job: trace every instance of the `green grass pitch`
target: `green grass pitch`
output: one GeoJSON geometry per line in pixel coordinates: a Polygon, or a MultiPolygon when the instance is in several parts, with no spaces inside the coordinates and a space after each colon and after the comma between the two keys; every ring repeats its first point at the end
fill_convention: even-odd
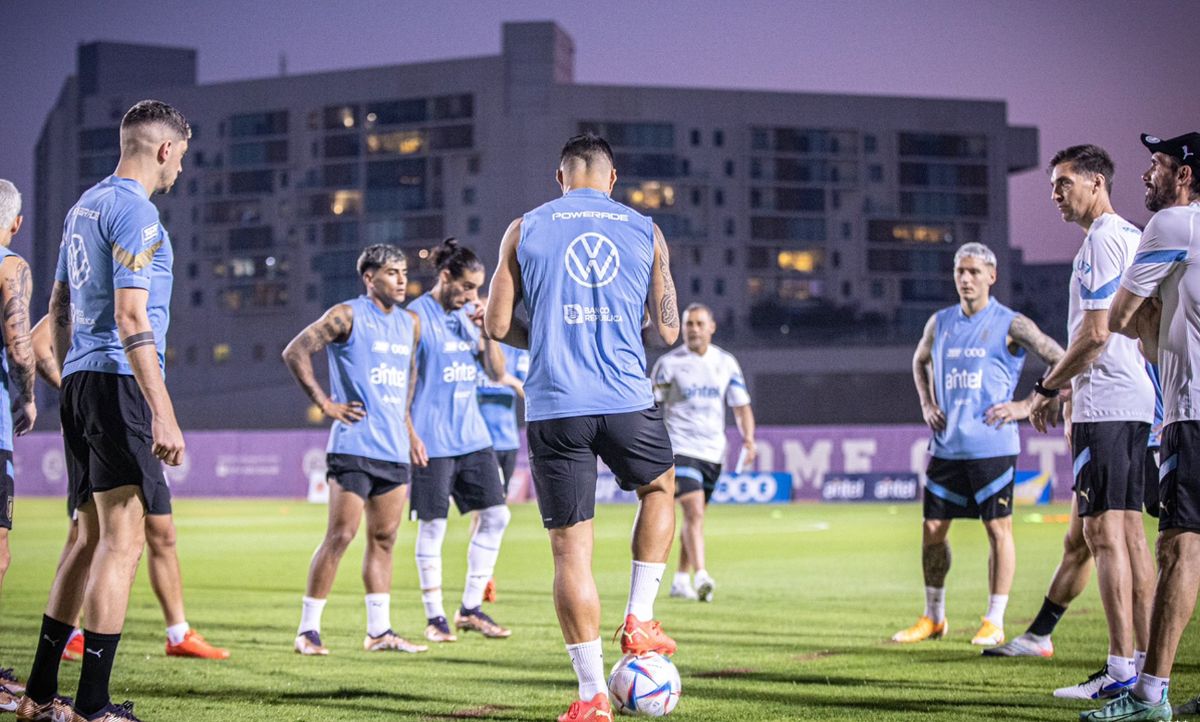
{"type": "MultiPolygon", "coordinates": [[[[920,505],[878,506],[797,505],[781,507],[714,507],[708,517],[709,569],[719,583],[714,604],[668,599],[670,566],[655,611],[678,643],[684,695],[674,717],[681,720],[1071,720],[1090,705],[1052,699],[1052,688],[1081,681],[1104,661],[1107,634],[1094,580],[1058,627],[1054,659],[985,659],[968,643],[986,606],[986,541],[979,523],[958,522],[951,536],[955,559],[948,583],[949,639],[905,647],[886,642],[893,632],[913,622],[923,607],[919,544],[920,505]]],[[[419,656],[361,652],[365,615],[360,578],[361,540],[348,552],[324,616],[323,636],[332,653],[328,658],[302,658],[292,652],[307,563],[324,529],[325,508],[296,501],[181,501],[175,508],[189,621],[215,643],[232,648],[227,663],[165,658],[163,621],[142,567],[135,586],[112,687],[115,701],[134,699],[144,720],[550,720],[575,697],[575,682],[552,608],[550,547],[533,505],[517,505],[497,570],[501,599],[488,610],[515,632],[507,641],[468,636],[419,656]]],[[[0,604],[0,664],[27,675],[40,616],[66,527],[63,501],[18,499],[12,561],[0,604]]],[[[1028,522],[1028,509],[1017,510],[1018,571],[1007,618],[1008,635],[1019,634],[1035,613],[1058,559],[1064,524],[1028,522]]],[[[619,656],[609,637],[620,621],[628,585],[630,506],[603,506],[598,510],[596,574],[603,599],[606,666],[619,656]]],[[[415,526],[406,521],[401,528],[392,598],[393,625],[401,635],[419,639],[424,622],[412,556],[415,526]]],[[[447,536],[444,573],[448,609],[458,600],[465,571],[467,520],[454,518],[447,536]]],[[[1200,691],[1196,628],[1186,632],[1171,686],[1177,704],[1200,691]]],[[[64,662],[61,689],[74,694],[79,665],[64,662]]]]}

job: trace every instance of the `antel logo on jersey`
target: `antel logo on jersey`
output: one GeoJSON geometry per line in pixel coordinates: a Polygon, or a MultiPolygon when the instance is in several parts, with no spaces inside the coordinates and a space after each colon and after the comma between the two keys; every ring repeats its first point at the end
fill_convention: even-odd
{"type": "Polygon", "coordinates": [[[616,279],[620,264],[620,256],[615,244],[609,239],[601,234],[593,232],[588,232],[577,236],[569,245],[563,258],[568,273],[575,282],[587,288],[597,288],[607,285],[616,279]]]}
{"type": "Polygon", "coordinates": [[[961,369],[952,369],[945,374],[945,387],[947,391],[951,391],[963,389],[978,390],[982,388],[982,383],[983,371],[981,370],[972,372],[961,369]]]}
{"type": "Polygon", "coordinates": [[[456,361],[449,366],[444,367],[442,376],[444,383],[455,383],[464,382],[475,383],[477,378],[478,366],[473,363],[463,363],[456,361]]]}
{"type": "Polygon", "coordinates": [[[390,353],[400,355],[409,355],[411,352],[411,347],[406,344],[402,344],[390,343],[385,340],[376,340],[372,346],[372,352],[377,353],[390,353]]]}
{"type": "Polygon", "coordinates": [[[955,359],[964,357],[969,358],[984,358],[986,355],[986,349],[981,347],[968,347],[966,348],[958,347],[947,348],[945,354],[947,359],[955,359]]]}
{"type": "Polygon", "coordinates": [[[459,340],[446,340],[443,345],[443,353],[450,353],[467,352],[471,351],[471,344],[465,341],[459,340]]]}
{"type": "Polygon", "coordinates": [[[698,398],[715,399],[721,396],[720,390],[714,386],[693,385],[684,389],[683,391],[685,398],[689,399],[698,398]]]}
{"type": "Polygon", "coordinates": [[[392,366],[386,363],[381,363],[371,369],[369,376],[369,382],[374,385],[381,385],[399,388],[405,388],[407,377],[407,369],[399,367],[392,366]]]}
{"type": "Polygon", "coordinates": [[[80,289],[89,280],[91,271],[90,261],[87,256],[83,236],[77,233],[72,235],[67,247],[67,261],[69,281],[73,288],[80,289]]]}

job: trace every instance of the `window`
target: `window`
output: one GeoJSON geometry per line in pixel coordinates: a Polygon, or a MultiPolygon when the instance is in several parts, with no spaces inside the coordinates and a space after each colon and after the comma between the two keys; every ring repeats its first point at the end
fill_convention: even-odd
{"type": "Polygon", "coordinates": [[[671,207],[675,205],[676,192],[674,186],[657,181],[644,181],[633,186],[621,185],[615,189],[614,196],[626,204],[643,209],[655,209],[671,207]]]}
{"type": "Polygon", "coordinates": [[[931,244],[952,243],[955,239],[952,226],[948,224],[932,224],[910,223],[888,220],[870,220],[868,224],[868,240],[872,242],[898,242],[906,244],[931,244]]]}
{"type": "Polygon", "coordinates": [[[724,134],[722,130],[717,129],[713,131],[713,145],[717,147],[723,146],[724,140],[724,134]]]}
{"type": "Polygon", "coordinates": [[[782,211],[825,211],[825,192],[821,189],[784,188],[779,187],[774,189],[775,201],[775,209],[782,211]]]}
{"type": "Polygon", "coordinates": [[[870,286],[870,296],[875,299],[883,298],[886,291],[884,282],[880,280],[872,280],[870,286]]]}
{"type": "Polygon", "coordinates": [[[848,222],[843,222],[841,225],[841,235],[842,239],[847,240],[852,237],[852,223],[848,222]]]}
{"type": "Polygon", "coordinates": [[[188,346],[185,350],[185,362],[189,365],[195,364],[197,360],[197,348],[194,346],[188,346]]]}
{"type": "Polygon", "coordinates": [[[259,227],[239,228],[232,229],[228,232],[229,250],[234,252],[258,249],[267,249],[273,247],[273,230],[271,226],[257,226],[259,227]]]}
{"type": "Polygon", "coordinates": [[[475,187],[464,187],[462,191],[462,203],[465,205],[472,205],[475,203],[476,195],[475,187]]]}
{"type": "Polygon", "coordinates": [[[271,193],[274,189],[274,173],[268,169],[260,171],[245,171],[229,173],[229,190],[231,194],[244,193],[271,193]]]}
{"type": "Polygon", "coordinates": [[[735,220],[732,218],[727,218],[725,221],[725,234],[728,236],[734,236],[736,229],[735,220]]]}
{"type": "Polygon", "coordinates": [[[987,188],[987,165],[956,165],[948,164],[903,162],[900,166],[900,182],[904,185],[929,186],[943,186],[953,188],[966,187],[987,188]]]}
{"type": "Polygon", "coordinates": [[[264,361],[266,353],[264,344],[254,344],[252,348],[252,357],[254,361],[264,361]]]}
{"type": "Polygon", "coordinates": [[[430,148],[434,150],[445,150],[469,148],[473,147],[473,126],[467,125],[453,126],[433,128],[428,131],[429,143],[430,148]]]}
{"type": "Polygon", "coordinates": [[[242,200],[217,201],[204,204],[204,219],[206,223],[257,223],[261,217],[261,199],[246,199],[242,200]]]}
{"type": "Polygon", "coordinates": [[[721,296],[725,295],[725,280],[722,278],[717,278],[714,283],[714,288],[716,295],[721,296]]]}
{"type": "Polygon", "coordinates": [[[852,284],[848,281],[844,281],[842,284],[842,296],[845,298],[850,298],[852,294],[852,284]]]}
{"type": "Polygon", "coordinates": [[[119,127],[83,129],[79,133],[79,151],[84,152],[89,152],[107,150],[120,150],[119,127]]]}
{"type": "Polygon", "coordinates": [[[900,156],[958,157],[963,158],[987,158],[987,138],[983,136],[968,136],[944,134],[918,133],[901,133],[899,137],[900,156]]]}
{"type": "Polygon", "coordinates": [[[690,248],[691,263],[695,265],[700,265],[702,262],[702,250],[699,246],[694,246],[690,248]]]}
{"type": "Polygon", "coordinates": [[[324,139],[323,147],[324,151],[324,156],[328,158],[355,157],[359,156],[360,152],[360,137],[356,134],[351,135],[345,135],[329,136],[324,139]]]}
{"type": "Polygon", "coordinates": [[[230,165],[235,166],[246,166],[288,162],[288,140],[273,140],[256,142],[234,143],[230,149],[230,165]]]}
{"type": "Polygon", "coordinates": [[[288,113],[285,109],[278,111],[235,115],[230,118],[230,136],[236,138],[253,136],[286,134],[288,130],[288,113]]]}
{"type": "Polygon", "coordinates": [[[825,219],[798,218],[761,217],[751,217],[751,237],[756,239],[773,240],[825,240],[826,236],[825,219]]]}
{"type": "Polygon", "coordinates": [[[357,163],[328,165],[322,166],[320,186],[325,187],[346,187],[359,185],[359,167],[357,163]]]}
{"type": "Polygon", "coordinates": [[[697,206],[701,204],[702,200],[702,194],[701,190],[697,188],[693,188],[690,195],[692,205],[697,206]]]}
{"type": "Polygon", "coordinates": [[[736,251],[733,249],[726,249],[725,254],[725,261],[726,265],[730,266],[734,266],[736,262],[736,251]]]}
{"type": "Polygon", "coordinates": [[[691,280],[691,293],[695,295],[701,293],[702,283],[700,278],[693,277],[691,280]]]}
{"type": "Polygon", "coordinates": [[[310,216],[351,215],[357,215],[361,213],[363,208],[363,195],[361,191],[340,190],[332,193],[310,196],[308,210],[310,216]]]}
{"type": "Polygon", "coordinates": [[[619,173],[628,177],[673,178],[680,175],[680,165],[675,156],[663,154],[626,154],[618,153],[615,157],[615,165],[619,173]]]}
{"type": "Polygon", "coordinates": [[[421,122],[427,120],[426,99],[419,99],[397,100],[369,103],[366,107],[366,119],[368,126],[375,125],[389,125],[421,122]]]}
{"type": "Polygon", "coordinates": [[[347,129],[355,128],[358,124],[358,117],[359,109],[357,105],[345,105],[341,106],[328,106],[324,109],[323,116],[323,127],[328,130],[347,129]]]}
{"type": "Polygon", "coordinates": [[[966,194],[946,192],[913,192],[901,192],[900,197],[901,212],[907,214],[942,216],[988,216],[988,197],[984,194],[966,194]]]}
{"type": "Polygon", "coordinates": [[[839,251],[834,251],[831,255],[832,265],[833,268],[840,268],[840,263],[841,257],[839,251]]]}
{"type": "Polygon", "coordinates": [[[467,225],[467,232],[471,235],[475,235],[479,233],[481,228],[481,219],[477,216],[472,216],[468,218],[467,225]]]}
{"type": "Polygon", "coordinates": [[[823,265],[824,255],[820,249],[810,250],[797,250],[785,249],[778,252],[775,259],[777,267],[781,270],[805,274],[810,274],[821,269],[823,265]]]}
{"type": "Polygon", "coordinates": [[[106,154],[97,156],[81,156],[79,162],[79,175],[86,178],[101,177],[111,173],[116,166],[119,159],[119,154],[106,154]]]}
{"type": "Polygon", "coordinates": [[[865,134],[863,138],[864,148],[865,152],[870,153],[877,153],[877,137],[871,134],[865,134]]]}
{"type": "Polygon", "coordinates": [[[366,236],[365,241],[372,244],[381,243],[400,244],[417,240],[438,239],[445,235],[443,229],[443,217],[438,216],[411,217],[400,219],[392,219],[371,221],[366,224],[366,236]]]}
{"type": "Polygon", "coordinates": [[[442,96],[433,99],[433,119],[439,120],[471,118],[473,114],[473,96],[469,94],[442,96]]]}
{"type": "Polygon", "coordinates": [[[604,138],[614,147],[649,148],[674,148],[674,126],[668,123],[623,123],[588,121],[579,124],[579,133],[592,132],[604,138]]]}
{"type": "Polygon", "coordinates": [[[350,245],[357,245],[359,241],[359,223],[355,221],[341,223],[331,222],[323,224],[322,237],[323,245],[327,246],[350,245]]]}
{"type": "Polygon", "coordinates": [[[203,302],[203,290],[193,290],[191,294],[191,307],[197,307],[202,306],[203,302]]]}
{"type": "Polygon", "coordinates": [[[212,355],[214,363],[220,364],[228,361],[231,355],[231,346],[227,343],[217,343],[212,348],[212,355]]]}
{"type": "Polygon", "coordinates": [[[367,153],[372,155],[381,154],[392,154],[409,155],[421,152],[426,146],[425,133],[415,130],[410,131],[395,131],[384,133],[372,133],[365,136],[367,153]]]}
{"type": "Polygon", "coordinates": [[[199,271],[198,264],[194,262],[190,262],[187,267],[187,277],[190,279],[197,279],[199,271]]]}
{"type": "Polygon", "coordinates": [[[734,161],[730,160],[726,160],[724,166],[724,172],[727,177],[733,177],[735,174],[735,166],[734,161]]]}
{"type": "Polygon", "coordinates": [[[871,182],[883,182],[883,167],[879,164],[872,164],[868,166],[868,177],[871,182]]]}
{"type": "Polygon", "coordinates": [[[692,129],[690,132],[690,144],[693,146],[699,146],[701,142],[701,132],[697,129],[692,129]]]}
{"type": "Polygon", "coordinates": [[[467,162],[467,170],[470,175],[477,175],[481,169],[481,162],[479,156],[471,156],[467,162]]]}
{"type": "Polygon", "coordinates": [[[714,204],[717,206],[724,206],[724,195],[723,190],[719,189],[714,189],[714,204]]]}

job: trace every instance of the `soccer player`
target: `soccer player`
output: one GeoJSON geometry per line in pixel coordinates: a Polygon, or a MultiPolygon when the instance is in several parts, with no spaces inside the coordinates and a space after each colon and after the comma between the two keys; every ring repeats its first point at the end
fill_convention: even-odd
{"type": "Polygon", "coordinates": [[[1084,682],[1055,690],[1056,697],[1091,699],[1115,696],[1134,683],[1147,639],[1154,570],[1144,534],[1142,520],[1148,440],[1155,404],[1154,386],[1135,340],[1107,332],[1109,311],[1123,271],[1132,263],[1140,232],[1115,212],[1110,199],[1114,168],[1108,153],[1096,145],[1077,145],[1058,152],[1049,163],[1052,199],[1065,222],[1077,224],[1086,234],[1074,260],[1069,295],[1069,345],[1063,358],[1036,383],[1030,421],[1041,431],[1054,424],[1059,412],[1058,389],[1070,386],[1071,442],[1075,469],[1073,514],[1072,533],[1081,533],[1084,548],[1076,547],[1080,539],[1068,537],[1063,560],[1055,576],[1071,583],[1053,585],[1032,628],[997,654],[1036,651],[1045,657],[1054,654],[1049,634],[1069,603],[1087,584],[1089,558],[1094,558],[1109,629],[1109,655],[1105,667],[1084,682]]]}
{"type": "MultiPolygon", "coordinates": [[[[518,423],[516,402],[518,398],[524,400],[523,383],[527,376],[529,364],[529,351],[500,344],[505,360],[504,372],[498,381],[493,381],[484,374],[477,391],[478,403],[488,429],[499,465],[506,497],[515,465],[520,443],[520,431],[518,423]]],[[[484,601],[496,602],[496,587],[494,578],[488,581],[484,594],[484,601]]],[[[472,521],[472,535],[478,526],[480,514],[474,513],[472,521]]],[[[486,305],[486,299],[481,299],[481,304],[486,305]]]]}
{"type": "Polygon", "coordinates": [[[284,362],[308,396],[333,422],[327,447],[327,464],[330,495],[327,531],[310,564],[300,623],[293,647],[301,655],[328,655],[320,637],[321,617],[342,556],[356,534],[365,511],[368,532],[363,564],[367,626],[363,647],[367,651],[424,652],[427,647],[410,643],[393,632],[390,619],[390,592],[392,577],[392,554],[405,503],[411,456],[410,385],[414,360],[413,349],[420,341],[422,327],[415,314],[401,308],[406,295],[407,267],[403,251],[391,245],[371,245],[362,251],[356,265],[366,293],[332,307],[289,342],[283,353],[284,362]],[[311,355],[326,351],[332,394],[326,394],[315,377],[311,355]]]}
{"type": "Polygon", "coordinates": [[[611,147],[602,138],[589,134],[570,138],[562,150],[556,177],[563,195],[513,221],[502,238],[499,262],[491,284],[485,325],[491,337],[531,351],[529,375],[525,385],[531,467],[543,523],[549,533],[555,567],[554,600],[564,639],[578,678],[579,697],[559,721],[611,719],[599,634],[600,604],[591,568],[598,456],[612,469],[623,488],[637,491],[639,506],[633,532],[630,594],[620,635],[622,653],[674,653],[676,645],[653,618],[653,608],[674,533],[674,468],[671,446],[646,370],[641,324],[645,312],[666,344],[674,344],[679,334],[678,308],[666,243],[659,228],[647,217],[609,198],[617,177],[611,147]],[[522,300],[529,314],[529,326],[514,321],[515,305],[522,300]]]}
{"type": "Polygon", "coordinates": [[[705,509],[720,475],[726,449],[725,404],[731,407],[743,441],[740,464],[752,464],[756,454],[754,417],[741,368],[733,356],[711,342],[716,329],[710,308],[694,302],[683,313],[684,345],[665,354],[657,362],[651,374],[657,402],[663,407],[664,419],[673,447],[676,484],[675,496],[683,510],[679,567],[670,590],[670,596],[710,602],[717,584],[707,572],[703,528],[705,509]],[[696,576],[694,588],[690,574],[693,570],[696,576]]]}
{"type": "Polygon", "coordinates": [[[910,643],[947,635],[944,582],[952,560],[947,535],[954,518],[981,518],[990,543],[988,609],[971,644],[989,647],[1004,642],[1003,619],[1016,566],[1011,521],[1015,465],[1020,443],[1016,421],[1028,415],[1029,400],[1013,401],[1013,394],[1028,350],[1050,366],[1062,357],[1062,348],[1028,319],[989,297],[996,278],[996,257],[984,244],[968,243],[959,248],[954,257],[954,276],[960,303],[935,313],[927,323],[913,359],[914,379],[925,422],[934,431],[924,493],[923,568],[926,590],[926,611],[912,627],[895,633],[892,641],[910,643]]]}
{"type": "Polygon", "coordinates": [[[170,190],[181,172],[191,130],[182,113],[164,102],[150,100],[138,102],[125,114],[120,127],[120,160],[114,173],[85,192],[67,214],[50,304],[55,350],[63,370],[62,423],[70,487],[91,495],[79,509],[79,540],[56,574],[40,630],[33,667],[17,716],[19,720],[52,720],[70,708],[57,695],[59,663],[81,607],[88,626],[84,631],[85,653],[74,708],[75,720],[133,720],[132,703],[113,705],[109,698],[109,681],[121,635],[132,582],[143,545],[147,501],[166,486],[162,464],[179,465],[184,454],[184,441],[162,376],[172,279],[172,245],[149,196],[170,190]]]}
{"type": "MultiPolygon", "coordinates": [[[[30,270],[27,263],[10,249],[11,241],[22,225],[21,197],[15,185],[6,180],[0,180],[0,300],[2,304],[2,332],[6,354],[0,357],[0,461],[3,465],[0,475],[0,589],[10,561],[8,535],[12,525],[14,486],[12,455],[14,435],[22,435],[31,429],[36,418],[33,382],[34,378],[34,360],[30,337],[30,318],[29,309],[32,287],[30,270]]],[[[11,711],[16,709],[23,689],[10,668],[0,669],[0,710],[11,711]]]]}
{"type": "Polygon", "coordinates": [[[419,316],[423,333],[416,347],[416,372],[414,401],[414,457],[426,462],[413,471],[412,514],[419,522],[415,553],[427,622],[425,637],[433,642],[452,642],[458,640],[445,615],[442,591],[442,551],[451,496],[460,513],[479,512],[479,522],[469,542],[467,576],[460,607],[454,616],[454,627],[462,631],[477,631],[489,638],[506,638],[512,634],[480,609],[486,585],[493,575],[505,529],[511,517],[491,439],[476,397],[480,365],[494,381],[500,380],[505,361],[497,343],[482,336],[483,308],[478,302],[478,290],[484,281],[484,267],[475,254],[452,238],[445,241],[433,254],[439,276],[430,291],[413,301],[408,308],[419,316]]]}
{"type": "MultiPolygon", "coordinates": [[[[176,545],[176,532],[172,514],[170,489],[166,485],[148,499],[145,526],[146,545],[149,551],[148,567],[151,586],[158,600],[166,622],[166,655],[207,659],[227,659],[230,655],[228,650],[215,647],[188,625],[184,609],[181,574],[176,545]]],[[[31,334],[37,372],[47,384],[61,390],[61,374],[52,345],[51,318],[45,315],[34,327],[31,334]]],[[[68,538],[60,558],[60,565],[64,562],[78,539],[79,528],[76,510],[82,503],[78,497],[79,489],[68,494],[68,514],[71,520],[68,538]]],[[[63,653],[66,661],[81,661],[85,652],[82,632],[77,624],[63,653]]],[[[90,492],[82,491],[84,504],[90,492]]]]}
{"type": "Polygon", "coordinates": [[[1200,245],[1200,133],[1194,132],[1166,140],[1143,134],[1142,141],[1152,155],[1149,169],[1144,173],[1146,207],[1155,213],[1142,233],[1132,265],[1125,271],[1109,313],[1109,330],[1140,339],[1146,357],[1157,360],[1163,392],[1164,422],[1161,451],[1158,574],[1145,665],[1131,691],[1114,699],[1107,706],[1081,715],[1082,720],[1170,720],[1173,714],[1168,698],[1169,680],[1180,638],[1194,610],[1200,579],[1200,469],[1200,398],[1192,378],[1200,357],[1197,339],[1200,335],[1200,245]]]}

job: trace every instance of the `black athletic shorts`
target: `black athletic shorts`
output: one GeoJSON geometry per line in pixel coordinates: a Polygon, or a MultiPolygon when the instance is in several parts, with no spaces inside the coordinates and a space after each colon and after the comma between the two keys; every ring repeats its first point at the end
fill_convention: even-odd
{"type": "Polygon", "coordinates": [[[1146,512],[1155,518],[1159,518],[1159,447],[1147,448],[1144,484],[1144,507],[1146,512]]]}
{"type": "Polygon", "coordinates": [[[327,468],[327,477],[331,482],[336,482],[341,488],[358,496],[364,500],[389,492],[409,482],[409,468],[408,464],[373,459],[356,455],[336,453],[329,453],[326,458],[327,468]]]}
{"type": "Polygon", "coordinates": [[[410,494],[411,519],[427,521],[447,518],[449,511],[449,500],[452,496],[460,514],[505,504],[506,500],[496,457],[491,447],[459,456],[430,458],[426,467],[414,466],[412,470],[412,482],[410,494]]]}
{"type": "Polygon", "coordinates": [[[927,479],[924,491],[924,518],[928,520],[943,520],[961,518],[976,518],[988,520],[1010,516],[1012,512],[1016,456],[1005,456],[967,460],[952,460],[932,458],[927,469],[927,479]]]}
{"type": "MultiPolygon", "coordinates": [[[[11,529],[13,518],[15,486],[14,477],[14,469],[12,461],[13,456],[11,450],[0,450],[0,460],[3,464],[2,476],[0,474],[0,528],[11,529]]],[[[7,410],[0,410],[0,412],[7,413],[7,410]]]]}
{"type": "Polygon", "coordinates": [[[654,406],[645,410],[616,414],[570,417],[529,422],[527,429],[531,470],[543,523],[546,528],[567,527],[594,517],[597,476],[597,455],[612,470],[621,488],[628,491],[652,482],[672,468],[674,462],[670,443],[660,407],[654,406]]]}
{"type": "Polygon", "coordinates": [[[1187,420],[1171,423],[1163,431],[1160,453],[1159,490],[1160,502],[1159,527],[1161,531],[1177,529],[1200,533],[1200,422],[1187,420]]]}
{"type": "Polygon", "coordinates": [[[674,455],[676,487],[675,494],[676,498],[688,493],[703,491],[706,504],[710,500],[721,472],[721,464],[709,462],[683,455],[674,455]]]}
{"type": "Polygon", "coordinates": [[[511,450],[496,450],[495,453],[498,463],[505,493],[507,494],[510,481],[514,472],[518,454],[518,450],[515,449],[511,450]]]}
{"type": "Polygon", "coordinates": [[[63,381],[60,410],[68,476],[68,507],[70,512],[88,502],[92,494],[131,485],[141,487],[148,514],[171,514],[171,494],[164,475],[162,462],[152,452],[151,413],[133,376],[84,371],[70,374],[63,381]]]}
{"type": "Polygon", "coordinates": [[[1146,464],[1145,460],[1150,424],[1143,422],[1113,421],[1073,423],[1071,433],[1071,447],[1074,452],[1074,488],[1077,498],[1079,516],[1084,518],[1108,511],[1142,511],[1144,499],[1146,464]]]}

